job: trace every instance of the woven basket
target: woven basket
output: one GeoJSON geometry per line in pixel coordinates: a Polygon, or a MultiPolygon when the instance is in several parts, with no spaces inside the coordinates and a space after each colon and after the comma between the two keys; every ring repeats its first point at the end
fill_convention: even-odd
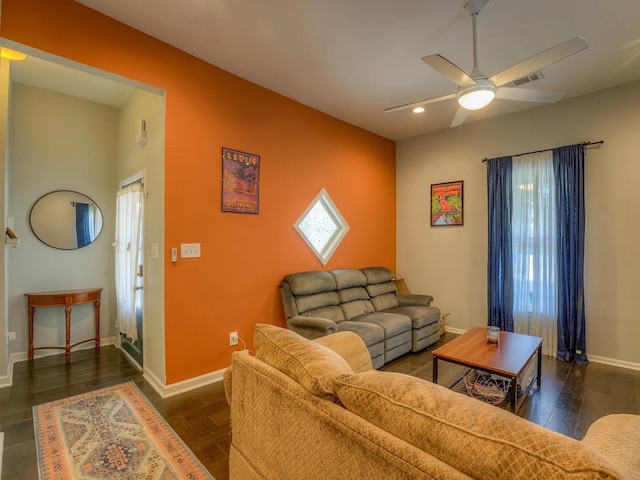
{"type": "Polygon", "coordinates": [[[510,381],[484,372],[480,372],[476,370],[469,370],[464,376],[464,381],[467,392],[470,396],[477,398],[493,405],[499,405],[505,398],[510,386],[510,381]]]}

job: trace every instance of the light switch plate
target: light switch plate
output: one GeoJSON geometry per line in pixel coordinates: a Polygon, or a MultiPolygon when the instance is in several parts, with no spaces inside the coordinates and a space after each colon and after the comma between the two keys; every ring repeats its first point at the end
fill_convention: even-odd
{"type": "Polygon", "coordinates": [[[201,256],[201,250],[200,243],[182,243],[181,246],[181,258],[196,258],[201,256]]]}

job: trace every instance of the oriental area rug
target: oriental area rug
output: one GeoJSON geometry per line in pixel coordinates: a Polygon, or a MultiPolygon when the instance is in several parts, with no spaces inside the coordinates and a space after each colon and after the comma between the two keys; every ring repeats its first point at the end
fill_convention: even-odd
{"type": "Polygon", "coordinates": [[[173,430],[144,396],[133,382],[118,385],[32,407],[33,414],[39,475],[40,480],[87,480],[91,479],[162,480],[184,479],[201,480],[215,480],[208,472],[173,430]]]}

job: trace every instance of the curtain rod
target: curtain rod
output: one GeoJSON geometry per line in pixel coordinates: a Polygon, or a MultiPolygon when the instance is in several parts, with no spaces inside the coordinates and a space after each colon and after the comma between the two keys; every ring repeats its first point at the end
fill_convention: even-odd
{"type": "MultiPolygon", "coordinates": [[[[510,155],[513,156],[520,156],[538,153],[550,150],[553,150],[553,148],[547,148],[549,149],[544,149],[535,151],[527,152],[514,155],[510,155]]],[[[599,140],[601,141],[590,142],[586,141],[581,143],[583,144],[581,145],[587,146],[603,144],[605,140],[599,140]]],[[[486,158],[481,161],[484,163],[490,159],[486,158]]],[[[558,147],[553,147],[556,148],[560,148],[558,147]]]]}

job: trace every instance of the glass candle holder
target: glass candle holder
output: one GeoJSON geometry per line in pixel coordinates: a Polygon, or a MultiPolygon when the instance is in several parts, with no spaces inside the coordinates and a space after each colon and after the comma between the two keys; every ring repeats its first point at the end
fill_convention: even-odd
{"type": "Polygon", "coordinates": [[[493,326],[488,326],[487,329],[487,344],[494,347],[498,347],[499,345],[499,334],[500,330],[499,327],[493,326]]]}

